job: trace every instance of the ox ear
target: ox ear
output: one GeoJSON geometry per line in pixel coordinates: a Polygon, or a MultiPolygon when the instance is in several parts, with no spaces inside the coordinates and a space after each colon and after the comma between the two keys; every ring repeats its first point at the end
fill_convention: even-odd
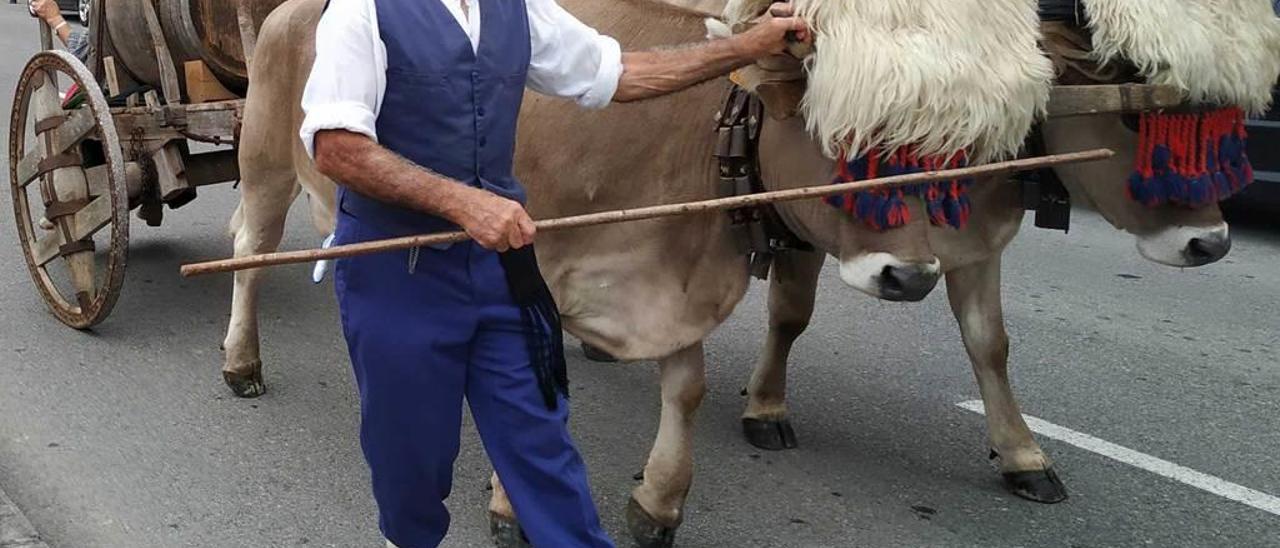
{"type": "Polygon", "coordinates": [[[711,40],[727,38],[731,37],[733,32],[731,27],[725,22],[715,18],[708,17],[704,21],[707,31],[707,39],[711,40]]]}
{"type": "Polygon", "coordinates": [[[766,114],[776,120],[791,118],[797,114],[805,91],[805,82],[803,72],[794,73],[769,70],[760,64],[743,67],[731,75],[731,81],[759,97],[764,104],[766,114]]]}

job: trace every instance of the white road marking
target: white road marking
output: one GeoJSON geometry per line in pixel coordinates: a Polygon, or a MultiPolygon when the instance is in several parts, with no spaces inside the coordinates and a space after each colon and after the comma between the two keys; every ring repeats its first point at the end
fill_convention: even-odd
{"type": "MultiPolygon", "coordinates": [[[[1149,455],[1031,416],[1023,415],[1029,427],[1037,433],[1180,482],[1233,501],[1239,502],[1280,517],[1280,498],[1258,491],[1149,455]]],[[[958,403],[958,407],[980,414],[986,414],[981,400],[970,400],[958,403]]]]}

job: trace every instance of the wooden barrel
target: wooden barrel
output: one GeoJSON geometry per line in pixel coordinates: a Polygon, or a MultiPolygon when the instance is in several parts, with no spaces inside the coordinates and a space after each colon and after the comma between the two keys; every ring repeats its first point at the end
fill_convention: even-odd
{"type": "Polygon", "coordinates": [[[229,90],[242,94],[247,87],[248,74],[238,7],[243,1],[247,22],[254,36],[268,14],[285,0],[105,0],[106,25],[112,47],[119,61],[137,81],[159,87],[161,79],[143,9],[143,2],[154,1],[158,18],[181,81],[183,77],[183,62],[201,59],[229,90]]]}

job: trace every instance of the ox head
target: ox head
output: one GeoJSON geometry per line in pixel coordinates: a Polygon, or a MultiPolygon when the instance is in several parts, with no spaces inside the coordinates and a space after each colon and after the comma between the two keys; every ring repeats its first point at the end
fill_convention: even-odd
{"type": "Polygon", "coordinates": [[[1116,156],[1104,161],[1068,166],[1057,169],[1057,173],[1076,200],[1092,207],[1114,226],[1135,236],[1138,250],[1142,256],[1154,262],[1177,267],[1193,267],[1213,263],[1224,257],[1231,247],[1230,231],[1216,202],[1196,207],[1173,204],[1149,206],[1131,198],[1125,183],[1133,171],[1137,154],[1138,136],[1119,115],[1100,115],[1056,119],[1046,122],[1043,128],[1047,149],[1052,152],[1102,147],[1116,151],[1116,156]]]}
{"type": "MultiPolygon", "coordinates": [[[[1158,263],[1181,267],[1206,265],[1223,258],[1231,247],[1229,231],[1217,202],[1246,183],[1242,142],[1226,143],[1210,129],[1222,127],[1198,108],[1184,115],[1183,136],[1167,124],[1159,132],[1144,124],[1148,138],[1140,138],[1138,125],[1118,114],[1054,119],[1045,123],[1045,143],[1050,152],[1097,147],[1113,148],[1118,154],[1109,161],[1064,167],[1057,171],[1074,196],[1094,206],[1111,224],[1136,236],[1141,255],[1158,263]],[[1169,185],[1151,184],[1152,142],[1160,141],[1166,152],[1177,149],[1177,141],[1191,145],[1178,156],[1194,158],[1176,174],[1192,184],[1169,185]],[[1149,194],[1136,200],[1130,175],[1137,172],[1137,194],[1149,194]]],[[[1054,62],[1059,84],[1152,83],[1180,89],[1189,105],[1225,105],[1256,113],[1266,109],[1272,86],[1280,72],[1280,22],[1265,2],[1238,3],[1228,8],[1200,0],[1161,4],[1167,10],[1155,15],[1147,2],[1084,2],[1087,24],[1079,27],[1077,14],[1060,21],[1045,21],[1042,25],[1044,47],[1054,62]]]]}
{"type": "MultiPolygon", "coordinates": [[[[930,226],[919,200],[909,200],[912,220],[897,229],[879,231],[820,201],[814,200],[778,204],[778,210],[790,228],[805,240],[838,258],[840,278],[848,285],[871,296],[890,301],[920,301],[933,290],[942,274],[941,262],[930,246],[927,234],[930,226]]],[[[799,118],[766,122],[760,138],[760,156],[763,179],[770,188],[800,187],[831,179],[836,163],[823,154],[818,143],[812,139],[799,118]]]]}
{"type": "MultiPolygon", "coordinates": [[[[821,0],[793,0],[798,14],[808,22],[816,42],[803,64],[802,92],[786,91],[787,71],[765,66],[771,74],[757,79],[766,85],[751,88],[766,101],[796,99],[797,105],[766,105],[772,115],[794,113],[794,117],[765,124],[759,150],[767,187],[812,185],[831,180],[846,158],[889,156],[908,149],[912,158],[892,165],[920,167],[916,160],[927,159],[931,166],[960,156],[976,164],[1016,154],[1032,123],[1047,103],[1052,67],[1040,52],[1034,7],[1022,0],[971,2],[924,0],[881,2],[833,2],[821,0]]],[[[942,275],[942,262],[930,245],[930,233],[941,216],[951,216],[960,200],[953,200],[940,209],[937,194],[924,191],[910,196],[849,200],[845,211],[819,201],[785,204],[779,208],[788,225],[802,237],[838,257],[842,281],[866,293],[886,300],[915,301],[926,297],[942,275]],[[881,213],[867,214],[853,204],[867,204],[881,213]],[[891,223],[866,222],[879,214],[891,223]]],[[[725,11],[730,28],[751,19],[768,5],[768,0],[730,0],[725,11]]],[[[857,174],[856,179],[872,177],[869,171],[857,174]]]]}

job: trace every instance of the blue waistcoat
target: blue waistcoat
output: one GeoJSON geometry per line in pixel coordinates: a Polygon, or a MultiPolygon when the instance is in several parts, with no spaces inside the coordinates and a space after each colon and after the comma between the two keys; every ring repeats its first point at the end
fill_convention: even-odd
{"type": "MultiPolygon", "coordinates": [[[[465,32],[440,0],[375,0],[379,31],[387,53],[386,88],[376,123],[377,138],[384,147],[433,172],[523,203],[526,194],[512,172],[517,120],[522,101],[530,55],[530,39],[525,0],[479,0],[481,15],[481,40],[475,53],[465,32]]],[[[413,210],[385,203],[339,187],[340,208],[390,236],[406,235],[457,229],[451,222],[413,210]]]]}

